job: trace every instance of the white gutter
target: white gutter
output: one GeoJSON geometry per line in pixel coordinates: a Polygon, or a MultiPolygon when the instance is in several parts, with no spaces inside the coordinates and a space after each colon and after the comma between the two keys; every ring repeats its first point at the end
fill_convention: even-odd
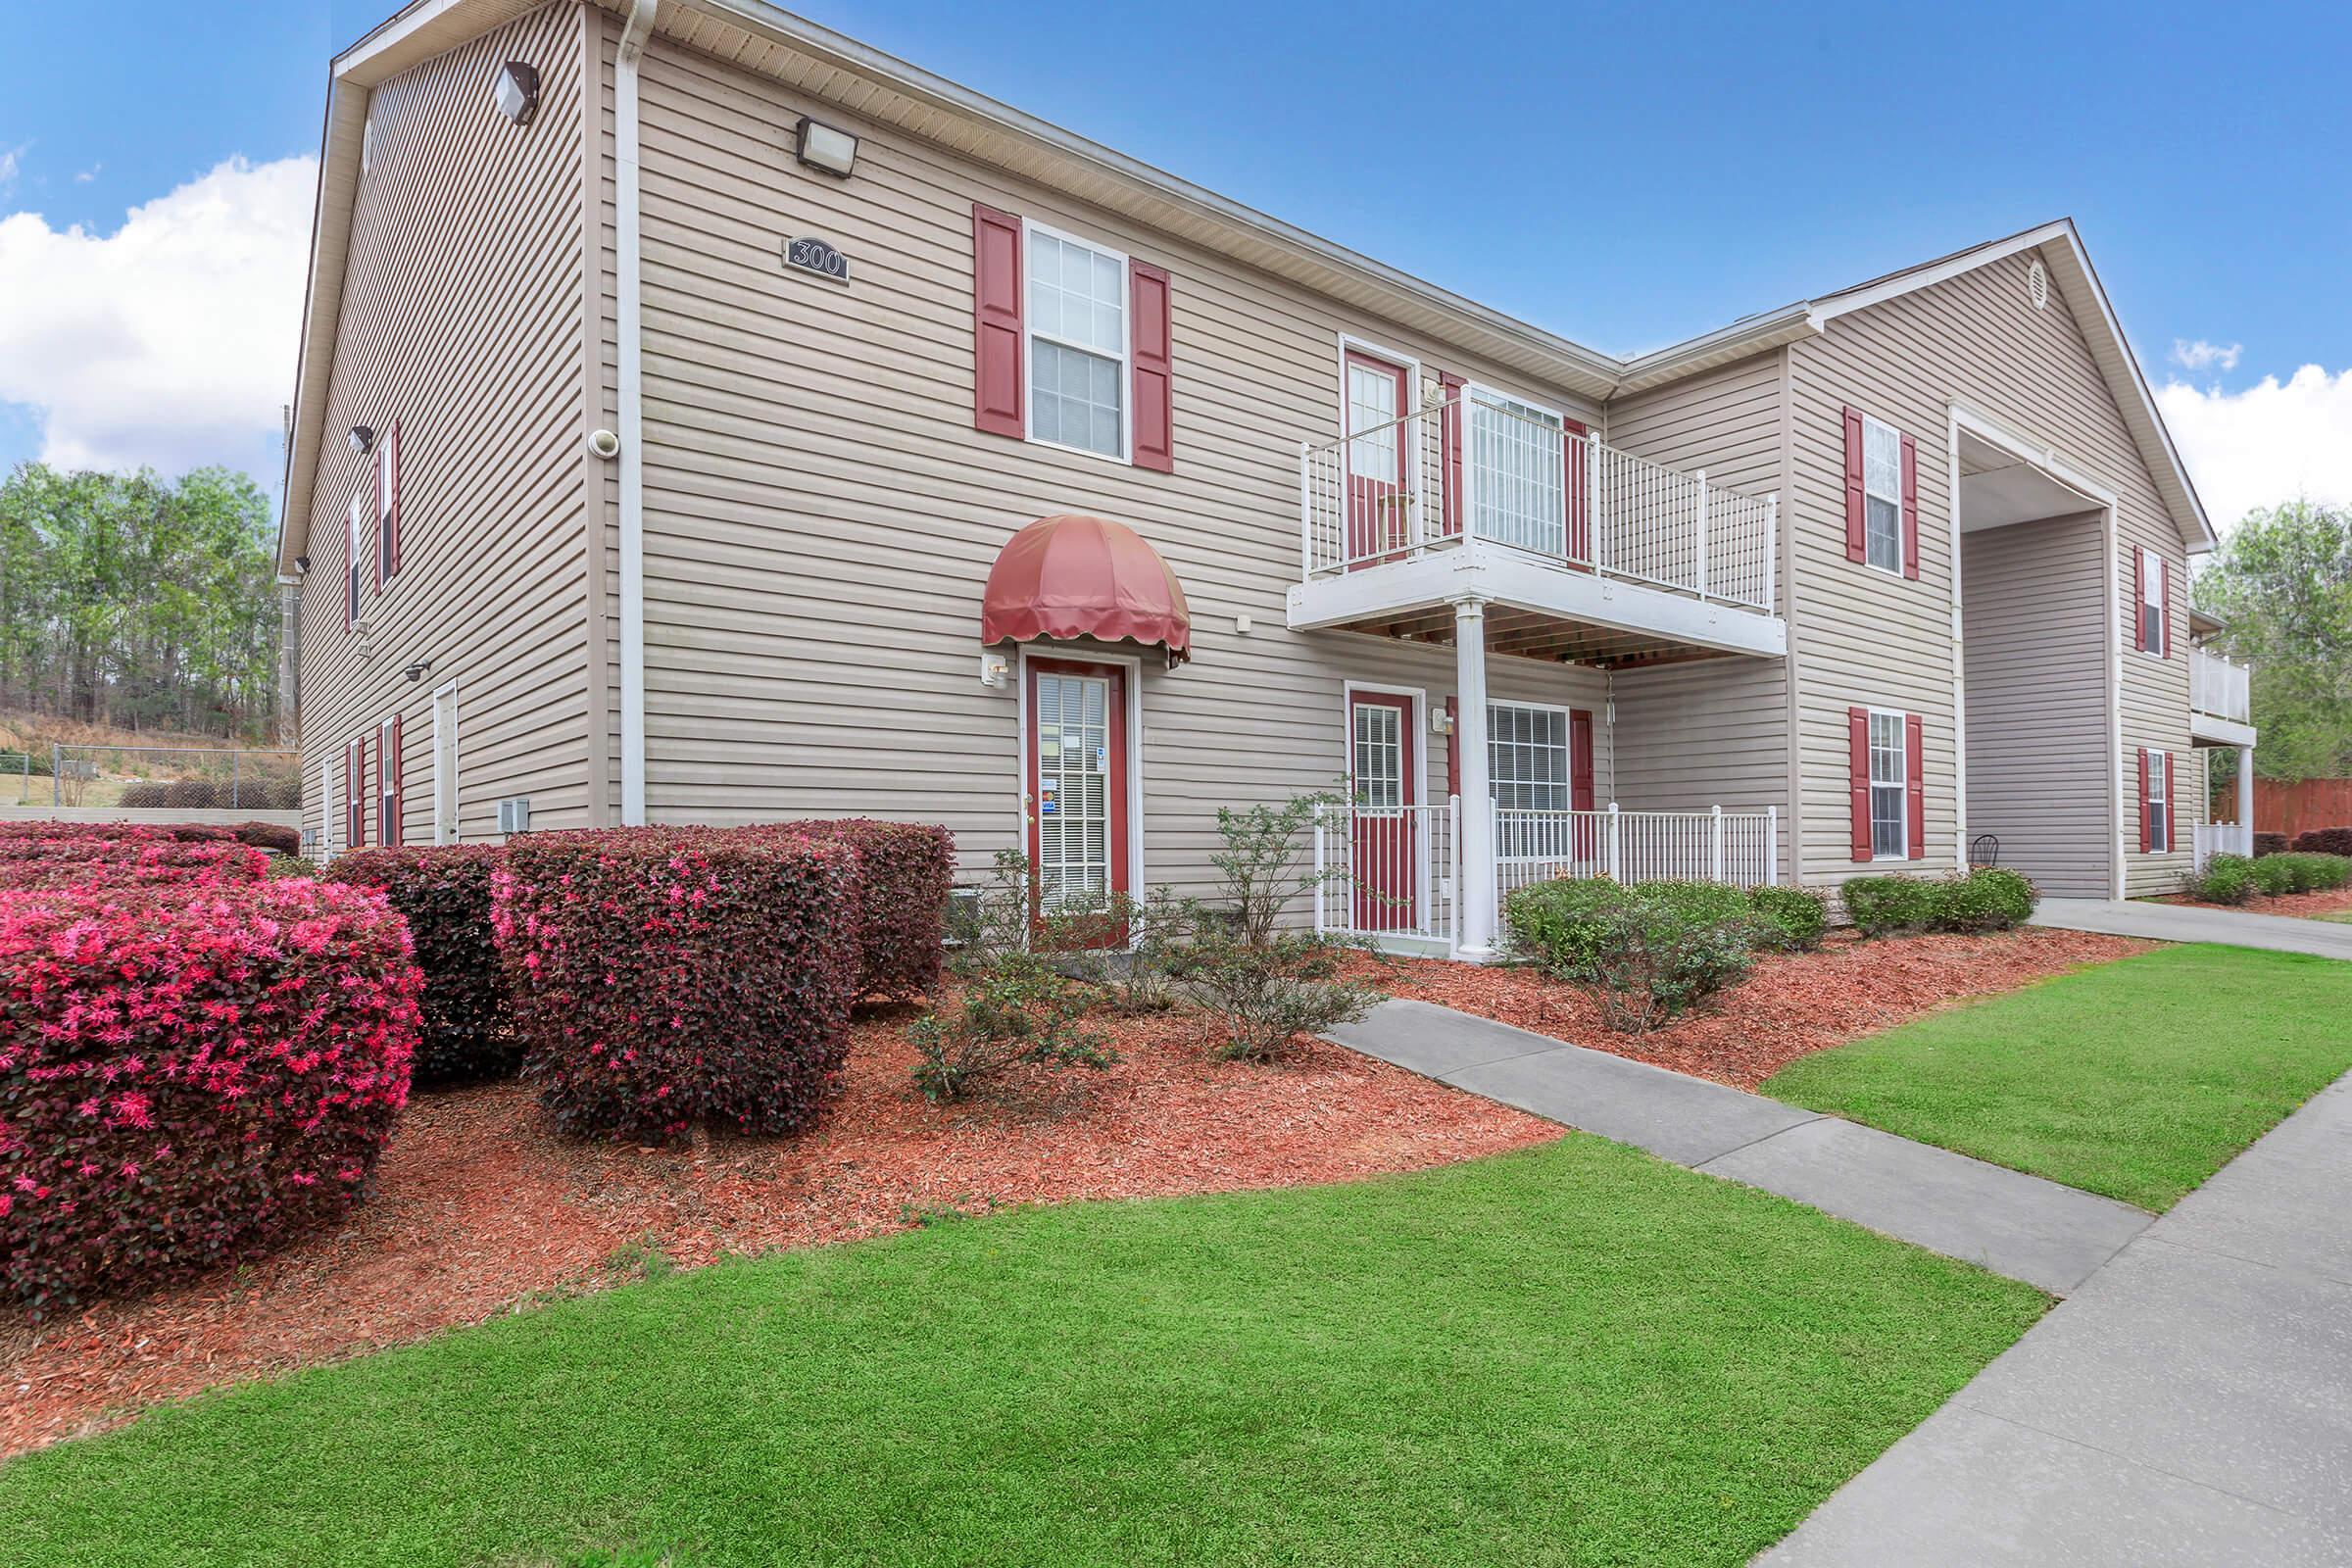
{"type": "Polygon", "coordinates": [[[615,168],[619,464],[618,555],[621,824],[644,825],[647,821],[644,665],[642,407],[639,63],[660,0],[634,0],[618,46],[615,75],[615,168]]]}

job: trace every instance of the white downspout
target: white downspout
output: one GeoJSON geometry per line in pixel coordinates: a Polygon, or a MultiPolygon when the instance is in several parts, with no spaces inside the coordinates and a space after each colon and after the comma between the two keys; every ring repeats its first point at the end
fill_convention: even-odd
{"type": "Polygon", "coordinates": [[[659,0],[634,0],[617,50],[615,77],[615,242],[616,246],[619,457],[618,553],[621,822],[627,826],[647,822],[644,663],[643,535],[639,61],[654,24],[659,0]]]}

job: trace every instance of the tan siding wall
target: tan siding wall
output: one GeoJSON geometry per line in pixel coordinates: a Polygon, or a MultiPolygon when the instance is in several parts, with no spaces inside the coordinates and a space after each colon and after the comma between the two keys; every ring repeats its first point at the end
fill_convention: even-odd
{"type": "MultiPolygon", "coordinates": [[[[1794,529],[1804,832],[1807,880],[1837,881],[1858,869],[1849,858],[1844,710],[1849,704],[1879,705],[1921,713],[1926,720],[1928,869],[1948,868],[1955,860],[1953,569],[1947,420],[1955,397],[2060,456],[2118,492],[2122,542],[2159,548],[2174,562],[2177,605],[2185,589],[2182,537],[2165,512],[2066,302],[2053,287],[2048,309],[2035,311],[2026,296],[2030,256],[2021,254],[1829,322],[1825,335],[1790,346],[1794,474],[1785,521],[1794,529]],[[1922,554],[1920,580],[1899,580],[1843,558],[1842,407],[1850,402],[1917,438],[1922,554]]],[[[2187,749],[2185,638],[2177,637],[2170,662],[2123,654],[2124,764],[2138,745],[2187,749]]],[[[2129,857],[2131,892],[2137,895],[2175,887],[2189,858],[2186,849],[2172,857],[2129,857]]]]}
{"type": "MultiPolygon", "coordinates": [[[[1727,659],[1617,674],[1615,681],[1619,804],[1630,809],[1682,810],[1780,808],[1785,871],[1789,846],[1788,660],[1727,659]]],[[[1783,356],[1776,351],[1609,405],[1606,437],[1623,450],[1689,471],[1703,470],[1711,482],[1753,495],[1784,493],[1783,356]]],[[[1786,614],[1789,584],[1783,568],[1779,596],[1786,614]]]]}
{"type": "MultiPolygon", "coordinates": [[[[790,125],[816,103],[657,39],[647,55],[643,84],[649,809],[656,820],[710,820],[846,810],[948,822],[971,866],[1012,841],[1018,828],[1016,693],[984,689],[976,679],[980,587],[999,547],[1024,522],[1058,512],[1097,513],[1136,526],[1185,582],[1195,621],[1195,662],[1173,672],[1147,665],[1142,680],[1147,877],[1191,884],[1201,873],[1215,808],[1334,786],[1343,771],[1341,690],[1346,679],[1423,688],[1435,707],[1451,688],[1451,652],[1347,634],[1295,635],[1285,628],[1285,592],[1298,573],[1297,446],[1338,430],[1338,335],[1344,329],[1592,418],[1593,409],[1236,269],[826,109],[863,134],[856,178],[838,182],[799,171],[786,148],[790,125]],[[1176,472],[1169,476],[973,431],[970,208],[975,199],[1137,255],[1172,271],[1176,472]],[[797,233],[823,234],[851,258],[849,288],[785,271],[779,251],[797,233]]],[[[1597,675],[1502,658],[1491,662],[1494,695],[1600,708],[1597,675]]],[[[1423,728],[1431,799],[1443,791],[1443,741],[1423,728]]]]}
{"type": "Polygon", "coordinates": [[[2000,864],[2026,872],[2049,895],[2105,898],[2111,890],[2113,778],[2106,763],[2108,720],[2105,693],[2104,517],[2095,513],[1963,535],[1968,831],[1998,837],[2000,864]]]}
{"type": "Polygon", "coordinates": [[[312,569],[302,584],[305,824],[329,822],[334,847],[342,847],[343,745],[366,732],[373,791],[377,725],[395,712],[403,719],[406,842],[432,840],[432,690],[453,679],[459,686],[461,825],[468,839],[494,835],[497,799],[529,795],[536,826],[581,825],[587,812],[586,591],[581,547],[588,468],[582,446],[584,223],[581,161],[582,10],[557,3],[380,85],[371,96],[374,155],[358,194],[344,302],[324,426],[328,431],[310,524],[312,569]],[[385,432],[401,423],[403,570],[379,593],[363,581],[364,637],[343,627],[346,512],[356,487],[371,484],[372,459],[353,456],[340,433],[361,423],[385,432]],[[499,65],[518,58],[539,68],[543,99],[530,126],[516,129],[494,111],[490,91],[499,65]],[[431,673],[411,684],[402,666],[429,658],[431,673]],[[321,788],[322,763],[338,804],[331,813],[321,788]]]}

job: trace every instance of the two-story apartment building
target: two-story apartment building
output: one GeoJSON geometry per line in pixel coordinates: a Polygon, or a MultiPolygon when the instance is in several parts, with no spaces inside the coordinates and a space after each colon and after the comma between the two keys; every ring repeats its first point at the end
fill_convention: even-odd
{"type": "Polygon", "coordinates": [[[1020,844],[1052,892],[1200,881],[1218,807],[1340,790],[1321,852],[1355,874],[1323,918],[1478,953],[1492,944],[1499,891],[1569,868],[1832,884],[1873,869],[1932,871],[1996,856],[2061,894],[2133,896],[2179,885],[2204,814],[2196,747],[2253,740],[2192,719],[2186,559],[2214,538],[2073,224],[2060,220],[1629,360],[1598,353],[1355,254],[754,0],[418,0],[334,61],[281,541],[281,569],[298,572],[306,813],[319,847],[481,838],[514,828],[864,813],[948,823],[971,864],[1020,844]]]}

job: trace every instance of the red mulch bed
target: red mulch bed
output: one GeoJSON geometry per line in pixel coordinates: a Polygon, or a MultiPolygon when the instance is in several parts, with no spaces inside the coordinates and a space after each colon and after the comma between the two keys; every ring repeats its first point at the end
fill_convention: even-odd
{"type": "Polygon", "coordinates": [[[1716,1007],[1639,1037],[1610,1032],[1597,1005],[1570,986],[1522,967],[1479,966],[1425,959],[1356,960],[1359,975],[1395,995],[1425,1000],[1565,1040],[1751,1091],[1792,1059],[1899,1024],[1967,998],[2002,992],[2078,967],[2149,951],[2155,944],[2094,934],[2031,928],[1982,936],[1930,935],[1864,942],[1850,933],[1834,933],[1819,953],[1760,958],[1750,979],[1722,999],[1716,1007]]]}
{"type": "Polygon", "coordinates": [[[514,1083],[416,1096],[378,1172],[378,1193],[340,1233],[314,1237],[261,1263],[47,1325],[0,1322],[0,1456],[116,1424],[144,1406],[229,1382],[348,1356],[493,1315],[538,1295],[590,1289],[627,1277],[650,1247],[688,1267],[720,1255],[849,1240],[910,1228],[927,1211],[1072,1200],[1178,1195],[1323,1182],[1423,1168],[1545,1142],[1559,1127],[1321,1042],[1275,1067],[1207,1060],[1199,1022],[1171,1016],[1116,1024],[1121,1063],[1104,1071],[1025,1072],[993,1101],[934,1108],[911,1089],[903,1014],[858,1024],[843,1093],[818,1131],[802,1140],[725,1140],[661,1152],[557,1137],[526,1089],[514,1083]]]}
{"type": "Polygon", "coordinates": [[[2339,889],[2267,897],[2255,897],[2242,906],[2214,905],[2184,894],[2164,896],[2158,902],[2245,912],[2307,917],[2352,912],[2352,887],[2339,889]]]}

